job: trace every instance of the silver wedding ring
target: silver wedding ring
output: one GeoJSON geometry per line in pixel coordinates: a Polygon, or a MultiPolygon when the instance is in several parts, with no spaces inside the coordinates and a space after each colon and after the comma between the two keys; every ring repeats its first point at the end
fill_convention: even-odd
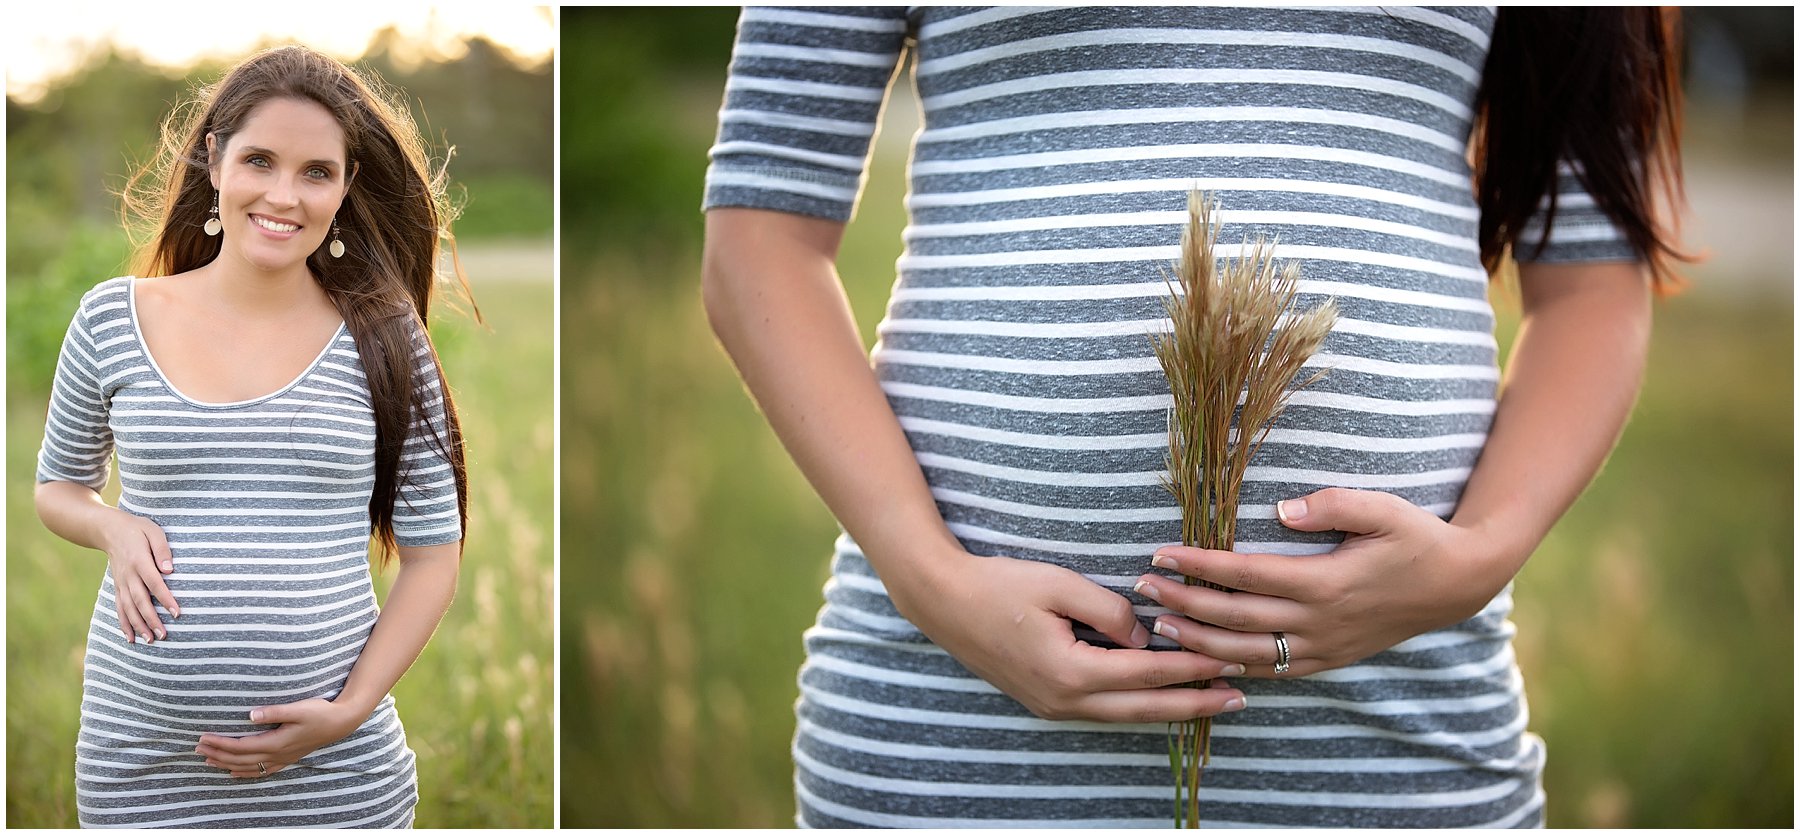
{"type": "Polygon", "coordinates": [[[1289,645],[1283,633],[1278,631],[1272,633],[1277,645],[1277,658],[1272,671],[1278,675],[1289,671],[1291,658],[1289,645]]]}

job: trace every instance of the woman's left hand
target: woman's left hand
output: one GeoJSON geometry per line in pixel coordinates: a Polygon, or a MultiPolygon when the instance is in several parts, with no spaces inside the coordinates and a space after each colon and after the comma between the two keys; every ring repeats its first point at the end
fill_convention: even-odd
{"type": "Polygon", "coordinates": [[[1289,647],[1290,668],[1280,675],[1294,678],[1348,665],[1417,635],[1473,617],[1511,578],[1491,541],[1476,532],[1450,523],[1396,496],[1380,492],[1333,488],[1281,503],[1277,513],[1287,527],[1307,531],[1341,530],[1350,535],[1332,553],[1310,556],[1248,554],[1175,546],[1159,549],[1152,564],[1232,589],[1223,591],[1147,573],[1136,586],[1137,592],[1180,614],[1159,617],[1155,631],[1207,656],[1246,664],[1248,677],[1273,677],[1278,650],[1274,632],[1282,632],[1289,647]]]}
{"type": "Polygon", "coordinates": [[[309,699],[299,702],[253,709],[249,717],[254,723],[279,724],[279,728],[249,736],[231,737],[215,734],[202,734],[196,751],[206,757],[207,765],[227,770],[235,778],[256,778],[273,774],[301,759],[319,748],[342,739],[360,726],[368,714],[325,699],[309,699]]]}

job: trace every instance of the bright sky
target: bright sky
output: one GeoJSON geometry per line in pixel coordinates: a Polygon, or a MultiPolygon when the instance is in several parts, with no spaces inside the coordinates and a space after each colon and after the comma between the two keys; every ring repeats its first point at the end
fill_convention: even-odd
{"type": "Polygon", "coordinates": [[[552,55],[555,37],[551,8],[497,3],[472,3],[438,7],[379,3],[351,4],[312,3],[277,13],[272,7],[202,4],[39,2],[10,10],[0,38],[0,52],[5,55],[6,95],[26,102],[41,98],[49,82],[71,71],[110,42],[154,65],[181,69],[204,57],[237,58],[267,39],[291,39],[346,60],[359,56],[377,31],[392,25],[421,51],[413,58],[459,57],[461,39],[479,34],[530,61],[545,61],[552,55]]]}

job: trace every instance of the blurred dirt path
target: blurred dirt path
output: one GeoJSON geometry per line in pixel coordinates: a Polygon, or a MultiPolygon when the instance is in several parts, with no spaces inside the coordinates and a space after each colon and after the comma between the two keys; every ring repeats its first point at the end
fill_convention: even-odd
{"type": "Polygon", "coordinates": [[[1722,154],[1687,153],[1683,158],[1690,211],[1681,229],[1686,246],[1707,253],[1707,260],[1691,269],[1695,292],[1791,298],[1794,290],[1794,182],[1792,160],[1772,160],[1722,154]]]}
{"type": "Polygon", "coordinates": [[[493,240],[468,243],[459,242],[458,253],[464,272],[472,286],[504,282],[531,281],[550,282],[554,274],[554,250],[551,238],[535,239],[493,240]]]}

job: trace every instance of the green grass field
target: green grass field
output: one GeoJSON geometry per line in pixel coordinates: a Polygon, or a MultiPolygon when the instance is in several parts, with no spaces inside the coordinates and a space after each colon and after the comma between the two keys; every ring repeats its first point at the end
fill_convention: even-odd
{"type": "MultiPolygon", "coordinates": [[[[458,597],[436,636],[395,692],[410,744],[417,754],[421,800],[415,820],[418,827],[549,827],[552,823],[553,744],[552,557],[552,284],[542,271],[522,266],[516,274],[475,277],[474,288],[489,329],[446,309],[434,311],[434,337],[459,405],[468,445],[472,504],[458,597]]],[[[44,418],[44,395],[21,394],[16,386],[7,405],[7,619],[6,824],[12,828],[74,826],[73,760],[81,689],[81,666],[87,623],[105,564],[103,555],[68,544],[42,529],[32,507],[32,474],[44,418]]],[[[75,301],[45,314],[67,319],[75,301]]]]}
{"type": "MultiPolygon", "coordinates": [[[[793,814],[790,742],[802,630],[813,621],[835,527],[744,394],[699,309],[697,253],[613,254],[565,260],[563,351],[563,782],[565,826],[786,826],[793,814]]],[[[1660,305],[1649,378],[1626,437],[1597,482],[1543,545],[1518,581],[1516,622],[1535,731],[1547,739],[1549,820],[1551,826],[1789,826],[1793,820],[1793,328],[1790,296],[1744,300],[1708,293],[1703,269],[1694,293],[1660,305]]],[[[876,167],[838,262],[866,339],[872,339],[899,255],[901,173],[892,163],[876,167]]]]}

